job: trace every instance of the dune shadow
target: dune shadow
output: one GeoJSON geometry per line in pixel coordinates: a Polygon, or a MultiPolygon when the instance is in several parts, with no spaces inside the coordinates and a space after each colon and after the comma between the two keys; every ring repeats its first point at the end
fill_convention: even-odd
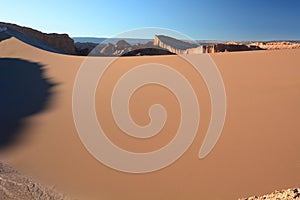
{"type": "Polygon", "coordinates": [[[21,129],[26,125],[23,119],[27,117],[35,114],[44,110],[49,102],[49,99],[52,93],[51,89],[55,84],[50,82],[49,80],[44,77],[44,69],[42,65],[24,60],[12,58],[0,58],[0,150],[14,144],[21,136],[21,129]]]}

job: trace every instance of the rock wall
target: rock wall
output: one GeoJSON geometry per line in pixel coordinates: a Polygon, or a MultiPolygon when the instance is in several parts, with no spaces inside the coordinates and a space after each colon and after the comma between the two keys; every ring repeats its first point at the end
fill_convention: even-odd
{"type": "Polygon", "coordinates": [[[293,49],[300,48],[300,43],[294,42],[283,41],[279,41],[277,42],[257,42],[249,44],[249,46],[256,46],[262,49],[270,50],[281,49],[293,49]]]}
{"type": "Polygon", "coordinates": [[[217,52],[223,52],[230,51],[228,52],[237,51],[247,51],[251,50],[248,46],[240,44],[216,44],[214,48],[214,51],[217,52]]]}
{"type": "Polygon", "coordinates": [[[87,42],[86,43],[76,42],[75,45],[75,49],[78,55],[86,56],[94,49],[99,45],[97,43],[93,43],[87,42]]]}
{"type": "Polygon", "coordinates": [[[242,44],[236,44],[230,43],[228,44],[219,44],[204,46],[204,49],[205,53],[211,53],[226,52],[243,51],[258,50],[261,48],[255,48],[242,44]]]}
{"type": "Polygon", "coordinates": [[[145,44],[140,44],[140,43],[132,45],[127,42],[128,41],[123,40],[119,40],[116,44],[108,43],[97,44],[95,43],[75,43],[77,53],[78,51],[80,55],[88,56],[86,55],[93,56],[134,56],[155,55],[169,55],[173,54],[173,53],[165,49],[163,49],[157,46],[153,45],[153,42],[148,42],[145,44]]]}
{"type": "Polygon", "coordinates": [[[206,45],[208,46],[204,46],[204,52],[207,53],[215,53],[215,45],[206,45]]]}
{"type": "Polygon", "coordinates": [[[159,48],[142,48],[140,49],[136,49],[125,53],[121,56],[141,56],[148,55],[146,56],[157,55],[171,55],[175,54],[167,50],[159,48]]]}
{"type": "Polygon", "coordinates": [[[193,44],[172,38],[167,36],[161,35],[155,35],[154,40],[154,45],[167,50],[173,53],[178,54],[199,54],[204,53],[204,51],[203,46],[193,44]]]}
{"type": "Polygon", "coordinates": [[[63,34],[51,33],[49,34],[38,31],[31,28],[25,27],[20,26],[15,24],[5,23],[1,22],[0,25],[3,25],[17,29],[22,32],[31,36],[51,46],[68,54],[76,54],[74,42],[67,34],[63,34]]]}

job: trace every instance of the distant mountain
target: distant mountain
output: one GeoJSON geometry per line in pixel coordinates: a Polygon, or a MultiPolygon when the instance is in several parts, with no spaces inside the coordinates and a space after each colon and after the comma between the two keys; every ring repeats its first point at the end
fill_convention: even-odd
{"type": "Polygon", "coordinates": [[[195,42],[196,42],[200,45],[204,45],[202,46],[208,45],[221,44],[225,44],[230,41],[218,40],[195,40],[195,42]]]}
{"type": "Polygon", "coordinates": [[[130,38],[106,38],[88,37],[74,37],[72,38],[76,44],[77,42],[84,43],[96,43],[98,44],[103,43],[107,44],[108,43],[115,44],[119,41],[121,40],[125,40],[127,42],[131,45],[134,45],[139,43],[141,44],[145,44],[149,42],[153,42],[153,39],[148,39],[130,38]]]}
{"type": "Polygon", "coordinates": [[[76,42],[75,45],[76,51],[80,54],[78,55],[88,56],[86,55],[93,56],[134,56],[155,55],[168,55],[175,54],[165,49],[164,49],[158,46],[154,45],[152,41],[148,41],[148,42],[144,44],[138,43],[132,45],[128,42],[124,40],[119,40],[114,44],[109,42],[107,43],[100,43],[100,44],[88,42],[82,43],[80,42],[76,42]]]}
{"type": "Polygon", "coordinates": [[[94,43],[99,44],[103,42],[103,41],[107,39],[108,38],[104,38],[90,37],[72,37],[72,39],[73,39],[75,43],[94,43]]]}

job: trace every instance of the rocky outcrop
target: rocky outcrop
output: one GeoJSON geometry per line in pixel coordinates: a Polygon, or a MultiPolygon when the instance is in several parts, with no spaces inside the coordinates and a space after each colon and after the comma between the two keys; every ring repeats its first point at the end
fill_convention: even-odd
{"type": "Polygon", "coordinates": [[[172,53],[177,54],[191,54],[214,53],[222,52],[243,51],[257,50],[290,49],[300,48],[300,44],[299,41],[284,41],[262,42],[231,42],[223,43],[220,41],[212,41],[200,44],[187,42],[163,35],[156,35],[154,39],[154,43],[150,42],[146,44],[133,44],[125,40],[115,41],[116,38],[113,38],[113,42],[100,44],[87,42],[88,43],[83,43],[77,42],[75,45],[73,40],[66,34],[61,34],[53,33],[47,34],[27,27],[23,27],[15,24],[0,22],[0,41],[13,37],[38,48],[57,53],[62,53],[87,56],[85,55],[96,56],[114,56],[139,54],[152,55],[157,54],[164,55],[172,53]],[[147,50],[141,50],[141,49],[150,48],[147,50]],[[135,53],[127,53],[133,51],[135,53]]]}
{"type": "Polygon", "coordinates": [[[168,50],[176,54],[195,54],[208,53],[225,52],[230,51],[228,52],[235,51],[246,51],[251,50],[251,48],[243,44],[239,44],[234,42],[231,42],[226,44],[222,44],[202,45],[194,44],[166,36],[162,35],[156,35],[154,41],[154,45],[156,45],[160,47],[168,50]]]}
{"type": "Polygon", "coordinates": [[[2,163],[0,163],[0,199],[14,200],[25,199],[33,199],[46,200],[50,199],[57,200],[66,200],[71,198],[66,197],[66,196],[59,193],[53,189],[47,188],[37,183],[31,179],[19,173],[15,170],[8,166],[2,163]]]}
{"type": "Polygon", "coordinates": [[[93,56],[118,56],[122,55],[126,56],[133,55],[159,55],[182,54],[194,54],[211,53],[226,52],[243,51],[258,50],[263,49],[257,46],[253,46],[235,42],[222,43],[214,44],[204,44],[200,45],[187,42],[183,41],[170,37],[162,35],[156,35],[153,43],[149,42],[145,44],[139,44],[131,45],[124,40],[120,40],[114,44],[113,43],[101,44],[95,48],[96,44],[82,43],[76,43],[76,50],[81,49],[82,54],[93,56]]]}
{"type": "Polygon", "coordinates": [[[216,44],[214,47],[215,54],[217,52],[226,52],[243,51],[247,51],[251,50],[248,46],[241,44],[216,44]]]}
{"type": "Polygon", "coordinates": [[[122,55],[127,52],[131,51],[133,48],[133,46],[132,46],[127,42],[125,40],[121,40],[117,42],[114,47],[114,53],[112,54],[117,55],[122,55]]]}
{"type": "Polygon", "coordinates": [[[254,196],[246,198],[239,199],[242,200],[291,200],[300,199],[300,188],[294,188],[292,189],[283,190],[279,191],[276,191],[272,193],[266,195],[260,196],[254,196]]]}
{"type": "Polygon", "coordinates": [[[209,53],[230,52],[241,51],[262,50],[285,49],[291,49],[300,48],[300,43],[298,42],[281,41],[267,42],[256,42],[252,43],[244,42],[233,42],[209,44],[201,44],[203,45],[194,44],[176,39],[174,38],[162,35],[156,35],[154,39],[154,45],[168,50],[176,54],[190,54],[209,53]]]}
{"type": "Polygon", "coordinates": [[[153,42],[147,42],[146,44],[142,44],[138,43],[133,45],[129,44],[126,40],[120,40],[114,44],[112,43],[94,44],[96,43],[77,43],[75,44],[77,53],[78,52],[80,52],[80,55],[97,56],[133,56],[154,55],[169,55],[173,54],[173,53],[165,49],[163,49],[157,46],[153,45],[153,42]]]}
{"type": "Polygon", "coordinates": [[[27,34],[38,40],[39,40],[47,44],[52,47],[61,51],[68,54],[76,54],[75,49],[74,41],[66,34],[62,34],[52,33],[49,34],[38,31],[31,28],[19,26],[19,25],[7,23],[0,22],[0,25],[3,27],[10,27],[18,30],[25,34],[27,34]]]}
{"type": "Polygon", "coordinates": [[[100,51],[100,54],[104,56],[109,56],[114,54],[116,48],[114,47],[116,46],[110,43],[106,44],[100,51]]]}
{"type": "Polygon", "coordinates": [[[167,50],[158,48],[140,48],[142,49],[137,49],[127,52],[121,55],[124,56],[140,56],[149,55],[147,56],[156,55],[173,55],[175,54],[167,50]]]}
{"type": "Polygon", "coordinates": [[[215,45],[207,45],[202,48],[204,48],[204,52],[207,53],[215,53],[215,45]]]}
{"type": "Polygon", "coordinates": [[[75,45],[75,50],[78,55],[87,56],[92,50],[96,48],[98,44],[97,43],[93,43],[87,42],[86,43],[76,42],[75,45]]]}
{"type": "Polygon", "coordinates": [[[121,50],[126,49],[131,47],[131,45],[129,43],[124,40],[119,40],[116,44],[115,46],[117,50],[121,50]]]}
{"type": "Polygon", "coordinates": [[[195,44],[194,44],[180,40],[170,37],[162,35],[155,35],[154,41],[154,45],[167,50],[173,53],[178,54],[199,54],[204,53],[204,51],[203,46],[195,44]]]}
{"type": "Polygon", "coordinates": [[[217,44],[204,46],[204,49],[205,53],[212,53],[227,52],[244,51],[258,50],[262,50],[263,49],[257,46],[242,44],[237,43],[233,42],[229,42],[231,43],[223,44],[217,44]]]}
{"type": "Polygon", "coordinates": [[[283,41],[279,41],[277,42],[255,42],[248,45],[251,46],[256,46],[262,49],[270,50],[281,49],[293,49],[300,48],[300,43],[296,42],[283,41]]]}
{"type": "Polygon", "coordinates": [[[0,27],[0,32],[3,32],[7,31],[7,27],[3,26],[4,27],[0,27]]]}

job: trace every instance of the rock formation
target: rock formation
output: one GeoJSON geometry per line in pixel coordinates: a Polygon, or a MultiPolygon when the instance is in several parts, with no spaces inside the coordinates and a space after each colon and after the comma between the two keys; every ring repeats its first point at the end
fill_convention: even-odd
{"type": "Polygon", "coordinates": [[[98,44],[97,43],[85,42],[87,43],[76,42],[75,45],[75,50],[78,55],[87,56],[92,50],[96,48],[98,44]]]}
{"type": "Polygon", "coordinates": [[[155,35],[154,40],[154,45],[167,50],[173,53],[178,54],[199,54],[204,53],[203,46],[195,44],[194,44],[180,40],[170,37],[162,35],[155,35]]]}
{"type": "Polygon", "coordinates": [[[25,199],[33,199],[46,200],[50,199],[57,200],[66,200],[71,198],[66,197],[66,196],[59,193],[53,189],[44,187],[40,184],[37,183],[31,179],[19,173],[15,170],[8,166],[2,163],[0,163],[0,199],[14,200],[25,199]]]}
{"type": "Polygon", "coordinates": [[[136,49],[125,53],[121,55],[124,56],[140,56],[149,55],[147,56],[156,55],[173,55],[175,54],[167,50],[158,48],[139,48],[141,49],[136,49]]]}
{"type": "Polygon", "coordinates": [[[80,55],[99,56],[132,56],[141,55],[139,56],[148,55],[168,55],[175,54],[167,50],[154,45],[153,46],[153,42],[147,42],[146,44],[142,44],[138,43],[133,45],[129,44],[126,40],[120,40],[114,44],[112,43],[104,43],[100,44],[92,43],[75,43],[76,49],[76,50],[80,55]]]}
{"type": "Polygon", "coordinates": [[[234,42],[231,42],[227,44],[222,44],[202,45],[194,44],[166,36],[162,35],[156,35],[154,40],[154,44],[160,47],[168,50],[176,54],[192,54],[211,53],[231,51],[246,51],[251,50],[251,48],[243,44],[238,44],[234,42]]]}
{"type": "Polygon", "coordinates": [[[230,43],[232,44],[217,44],[212,46],[211,49],[210,49],[206,47],[205,49],[207,49],[206,52],[209,53],[225,52],[242,51],[247,51],[251,50],[251,48],[245,45],[241,44],[234,44],[230,43]]]}
{"type": "Polygon", "coordinates": [[[115,50],[115,45],[114,45],[110,43],[107,44],[102,48],[100,52],[101,54],[101,55],[105,56],[109,56],[114,54],[115,50]]]}
{"type": "Polygon", "coordinates": [[[132,46],[127,42],[124,40],[119,40],[116,44],[115,46],[117,50],[121,50],[126,49],[132,46]]]}
{"type": "Polygon", "coordinates": [[[33,29],[32,28],[24,27],[14,24],[0,22],[0,26],[5,27],[10,27],[18,30],[25,34],[32,36],[32,37],[45,43],[52,47],[61,51],[68,54],[76,54],[75,49],[74,42],[67,34],[63,34],[51,33],[50,34],[44,33],[41,32],[33,29]]]}
{"type": "Polygon", "coordinates": [[[132,50],[132,46],[127,42],[125,40],[122,40],[118,41],[115,45],[115,50],[113,54],[116,55],[123,55],[123,54],[132,50]]]}
{"type": "Polygon", "coordinates": [[[268,194],[261,196],[254,196],[246,198],[239,199],[242,200],[291,200],[300,199],[300,188],[294,188],[292,189],[283,190],[279,191],[276,191],[270,194],[268,194]]]}
{"type": "Polygon", "coordinates": [[[132,55],[164,55],[173,53],[176,54],[191,54],[214,53],[222,52],[243,51],[258,50],[289,49],[300,48],[300,42],[286,41],[260,42],[231,42],[223,43],[220,41],[210,41],[210,43],[202,43],[201,44],[187,42],[163,35],[156,35],[154,38],[154,42],[149,42],[145,44],[134,44],[124,40],[115,41],[117,38],[113,38],[113,42],[103,43],[99,44],[90,42],[84,43],[77,42],[75,45],[74,42],[67,34],[61,34],[53,33],[47,34],[30,28],[8,23],[0,22],[0,41],[11,37],[15,37],[26,43],[45,50],[58,53],[62,53],[86,56],[86,55],[95,56],[109,56],[132,55]],[[148,49],[149,50],[143,50],[141,49],[148,49]]]}
{"type": "Polygon", "coordinates": [[[251,46],[256,46],[262,49],[270,50],[281,49],[291,49],[300,48],[300,43],[296,42],[282,41],[277,41],[275,42],[255,42],[248,45],[251,46]]]}
{"type": "Polygon", "coordinates": [[[252,43],[244,42],[232,42],[222,43],[206,44],[198,45],[183,41],[170,37],[162,35],[156,35],[154,39],[154,44],[160,47],[168,50],[176,54],[188,54],[209,53],[228,52],[241,51],[262,50],[285,49],[289,49],[300,48],[300,43],[298,42],[281,41],[267,42],[256,42],[252,43]]]}

